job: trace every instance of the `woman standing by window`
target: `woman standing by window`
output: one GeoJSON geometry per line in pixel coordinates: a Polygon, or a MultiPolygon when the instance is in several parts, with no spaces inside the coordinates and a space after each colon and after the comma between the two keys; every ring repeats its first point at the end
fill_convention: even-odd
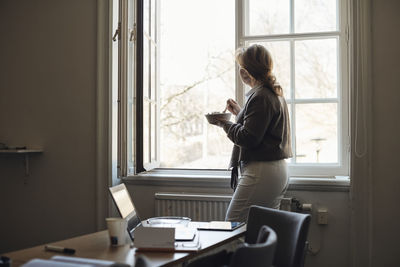
{"type": "Polygon", "coordinates": [[[230,165],[232,169],[231,186],[235,191],[226,215],[226,221],[246,221],[250,205],[259,205],[274,208],[279,208],[280,202],[288,187],[288,178],[287,165],[285,159],[292,157],[290,134],[290,126],[288,110],[281,86],[277,83],[272,71],[273,64],[271,56],[267,49],[260,45],[253,45],[247,48],[241,48],[236,53],[236,61],[240,67],[239,72],[242,81],[252,88],[246,95],[246,101],[243,109],[232,99],[227,99],[227,109],[236,116],[236,123],[221,120],[214,123],[223,128],[229,138],[234,144],[230,165]],[[238,168],[241,174],[238,180],[238,168]]]}

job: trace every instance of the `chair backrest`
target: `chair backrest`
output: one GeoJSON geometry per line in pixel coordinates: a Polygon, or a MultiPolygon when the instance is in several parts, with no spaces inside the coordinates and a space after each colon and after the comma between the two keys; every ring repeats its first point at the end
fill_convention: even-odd
{"type": "Polygon", "coordinates": [[[186,267],[217,267],[228,266],[230,262],[231,254],[231,252],[228,253],[226,250],[222,250],[218,252],[213,254],[209,254],[205,256],[195,259],[184,266],[186,267]]]}
{"type": "Polygon", "coordinates": [[[269,227],[264,225],[260,228],[256,244],[251,244],[245,243],[239,246],[233,254],[231,260],[230,267],[241,267],[245,266],[260,267],[268,267],[272,265],[273,260],[275,252],[277,241],[277,236],[275,232],[269,227]]]}
{"type": "Polygon", "coordinates": [[[247,230],[244,242],[252,244],[256,242],[260,228],[264,225],[267,225],[275,231],[278,237],[278,241],[274,259],[273,265],[277,267],[299,267],[303,266],[306,241],[311,217],[309,214],[304,214],[273,209],[254,205],[250,207],[247,223],[247,230]]]}
{"type": "Polygon", "coordinates": [[[150,267],[150,263],[149,265],[147,258],[145,256],[141,255],[140,255],[136,258],[135,262],[134,267],[150,267]]]}

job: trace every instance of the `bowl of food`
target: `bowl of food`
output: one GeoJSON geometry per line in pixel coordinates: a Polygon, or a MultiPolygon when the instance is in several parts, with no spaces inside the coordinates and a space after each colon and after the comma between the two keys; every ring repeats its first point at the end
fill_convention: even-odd
{"type": "Polygon", "coordinates": [[[231,117],[231,113],[227,112],[213,112],[205,115],[205,116],[207,120],[210,124],[216,124],[218,120],[219,121],[223,120],[224,121],[229,121],[231,117]]]}

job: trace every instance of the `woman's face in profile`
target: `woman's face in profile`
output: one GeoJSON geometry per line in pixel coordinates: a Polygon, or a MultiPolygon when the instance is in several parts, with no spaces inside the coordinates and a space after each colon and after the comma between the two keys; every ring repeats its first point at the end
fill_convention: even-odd
{"type": "Polygon", "coordinates": [[[249,73],[244,68],[240,67],[239,69],[239,73],[242,81],[246,84],[251,86],[252,85],[252,81],[253,79],[249,73]]]}

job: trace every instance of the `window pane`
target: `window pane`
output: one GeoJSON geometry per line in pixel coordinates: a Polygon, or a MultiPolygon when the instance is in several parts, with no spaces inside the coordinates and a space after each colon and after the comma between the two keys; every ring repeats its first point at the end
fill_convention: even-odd
{"type": "MultiPolygon", "coordinates": [[[[290,87],[290,82],[291,78],[290,71],[291,70],[290,65],[290,41],[276,41],[274,42],[257,42],[257,43],[266,47],[271,54],[273,61],[273,72],[276,77],[277,81],[282,87],[284,91],[284,95],[287,99],[291,97],[290,92],[291,92],[290,87]]],[[[248,46],[255,44],[256,43],[249,43],[248,46]]]]}
{"type": "Polygon", "coordinates": [[[151,159],[151,162],[153,162],[157,160],[156,149],[156,127],[156,105],[152,103],[151,106],[151,151],[150,155],[151,159]]]}
{"type": "Polygon", "coordinates": [[[338,86],[337,75],[337,39],[324,39],[322,40],[313,40],[299,41],[295,42],[295,84],[296,98],[337,98],[337,84],[338,86]]]}
{"type": "MultiPolygon", "coordinates": [[[[156,4],[158,4],[158,1],[154,0],[151,0],[151,29],[151,33],[150,33],[153,39],[155,39],[156,33],[156,22],[157,24],[156,15],[156,4]]],[[[158,41],[157,39],[156,41],[158,41]]]]}
{"type": "Polygon", "coordinates": [[[297,104],[296,107],[296,159],[298,163],[338,163],[338,145],[337,112],[337,103],[322,103],[320,104],[297,104]]]}
{"type": "Polygon", "coordinates": [[[145,35],[149,36],[150,34],[150,0],[143,0],[143,30],[145,35]]]}
{"type": "MultiPolygon", "coordinates": [[[[292,104],[288,103],[287,103],[289,115],[290,129],[291,137],[292,149],[293,155],[295,155],[296,154],[294,146],[293,138],[294,134],[293,124],[292,119],[292,104]]],[[[294,158],[294,156],[292,158],[290,158],[286,159],[286,162],[291,163],[293,162],[294,158]]]]}
{"type": "Polygon", "coordinates": [[[157,85],[156,80],[157,75],[156,72],[156,46],[153,44],[151,44],[151,59],[150,57],[151,64],[151,68],[150,79],[151,77],[150,84],[151,82],[150,89],[150,98],[153,100],[157,99],[156,98],[156,89],[157,85]]]}
{"type": "Polygon", "coordinates": [[[161,167],[176,168],[194,168],[198,169],[217,168],[227,169],[232,145],[222,128],[207,124],[204,114],[215,111],[223,111],[227,99],[235,97],[234,55],[235,47],[235,1],[229,0],[171,0],[167,1],[160,1],[160,17],[161,21],[160,42],[160,132],[160,159],[161,167]]]}
{"type": "Polygon", "coordinates": [[[143,103],[143,163],[149,163],[150,161],[150,150],[149,152],[150,146],[150,106],[148,101],[144,100],[143,103]]]}
{"type": "Polygon", "coordinates": [[[285,34],[290,32],[290,0],[245,0],[245,19],[246,23],[245,30],[246,35],[258,35],[281,34],[285,34]]]}
{"type": "Polygon", "coordinates": [[[149,98],[150,83],[149,79],[150,72],[149,74],[150,68],[150,56],[149,51],[150,47],[150,42],[145,36],[143,43],[143,96],[147,98],[149,98]]]}
{"type": "Polygon", "coordinates": [[[336,31],[337,27],[337,0],[298,0],[294,1],[295,27],[295,33],[306,32],[336,31]]]}

